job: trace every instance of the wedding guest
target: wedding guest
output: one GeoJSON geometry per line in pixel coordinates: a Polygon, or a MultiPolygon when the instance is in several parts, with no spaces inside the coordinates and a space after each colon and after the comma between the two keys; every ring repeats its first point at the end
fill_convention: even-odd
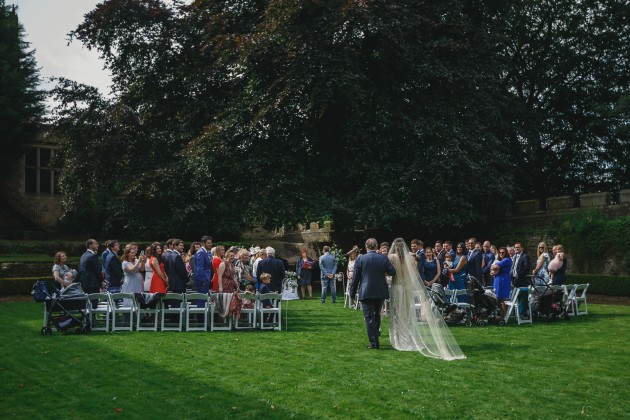
{"type": "MultiPolygon", "coordinates": [[[[481,252],[477,248],[478,243],[475,237],[471,237],[467,242],[468,249],[467,258],[467,272],[476,279],[483,283],[482,274],[482,265],[483,257],[481,252]]],[[[468,279],[464,278],[464,282],[468,279]]]]}
{"type": "Polygon", "coordinates": [[[336,303],[336,279],[335,277],[337,266],[335,255],[331,254],[329,246],[324,246],[323,249],[324,254],[319,259],[319,265],[321,272],[320,278],[322,286],[321,299],[321,303],[324,304],[326,300],[327,292],[328,288],[330,288],[331,299],[333,304],[336,303]]]}
{"type": "Polygon", "coordinates": [[[266,247],[266,253],[267,257],[259,262],[256,273],[259,275],[263,272],[270,274],[271,278],[270,289],[281,294],[282,290],[282,285],[285,275],[285,267],[283,261],[275,257],[275,250],[271,247],[266,247]]]}
{"type": "Polygon", "coordinates": [[[240,290],[246,290],[248,285],[254,287],[255,292],[255,282],[252,271],[252,267],[250,264],[250,253],[247,249],[243,248],[238,251],[238,259],[235,268],[236,277],[239,284],[240,290]]]}
{"type": "MultiPolygon", "coordinates": [[[[189,250],[184,256],[184,261],[188,275],[189,279],[192,279],[194,274],[194,268],[195,266],[194,261],[194,257],[196,253],[201,247],[201,242],[195,241],[190,246],[189,250]]],[[[188,286],[192,285],[190,281],[188,286]]]]}
{"type": "Polygon", "coordinates": [[[431,287],[434,283],[439,282],[441,272],[441,265],[439,261],[435,256],[434,251],[431,247],[427,247],[424,251],[425,257],[423,268],[423,281],[426,287],[431,287]]]}
{"type": "Polygon", "coordinates": [[[218,291],[221,293],[233,293],[236,289],[237,291],[239,286],[235,276],[234,257],[235,253],[234,249],[230,248],[224,255],[223,259],[217,268],[218,270],[218,276],[221,280],[218,284],[218,291]]]}
{"type": "Polygon", "coordinates": [[[491,248],[492,246],[489,241],[484,241],[482,248],[483,249],[482,258],[482,283],[485,287],[493,284],[493,277],[490,273],[491,266],[495,259],[496,254],[492,252],[491,248]]]}
{"type": "Polygon", "coordinates": [[[387,242],[382,242],[379,246],[379,252],[383,255],[387,256],[387,255],[389,251],[389,243],[387,242]]]}
{"type": "Polygon", "coordinates": [[[424,262],[426,257],[425,252],[423,245],[423,241],[417,239],[413,239],[410,244],[410,249],[413,255],[417,265],[418,272],[420,276],[423,281],[427,278],[424,277],[424,262]]]}
{"type": "Polygon", "coordinates": [[[148,246],[145,250],[144,277],[144,292],[148,292],[150,291],[152,276],[153,278],[153,270],[151,265],[152,247],[148,246]]]}
{"type": "Polygon", "coordinates": [[[435,258],[439,260],[441,264],[444,260],[444,256],[446,252],[443,248],[443,245],[441,241],[436,241],[434,246],[434,250],[435,258]]]}
{"type": "MultiPolygon", "coordinates": [[[[97,253],[99,245],[95,239],[88,239],[85,244],[86,250],[80,259],[79,271],[80,275],[80,282],[85,293],[96,293],[100,292],[100,288],[103,280],[101,268],[103,268],[98,259],[97,253]]],[[[96,301],[94,301],[92,306],[94,306],[96,301]]]]}
{"type": "Polygon", "coordinates": [[[514,246],[515,256],[512,258],[513,262],[510,274],[513,286],[520,288],[521,292],[518,298],[519,310],[522,317],[525,318],[529,317],[527,301],[528,301],[528,289],[531,281],[526,277],[530,272],[531,265],[529,257],[525,251],[521,242],[515,242],[514,246]]]}
{"type": "Polygon", "coordinates": [[[452,247],[452,242],[447,240],[448,241],[444,241],[444,249],[446,253],[450,253],[453,261],[456,259],[456,253],[454,249],[452,247]]]}
{"type": "Polygon", "coordinates": [[[151,280],[150,293],[167,293],[168,286],[169,284],[168,279],[164,270],[164,263],[162,260],[162,247],[157,241],[151,245],[151,255],[150,264],[153,271],[153,275],[151,280]]]}
{"type": "Polygon", "coordinates": [[[509,298],[511,290],[510,273],[512,264],[512,260],[509,258],[507,249],[504,247],[500,247],[497,258],[493,262],[491,268],[491,272],[494,273],[494,281],[493,283],[495,292],[500,306],[502,318],[505,319],[506,311],[505,301],[509,298]]]}
{"type": "MultiPolygon", "coordinates": [[[[142,293],[144,290],[144,278],[141,272],[141,267],[145,264],[146,260],[145,256],[141,255],[140,258],[136,258],[137,248],[128,244],[124,249],[122,259],[122,268],[124,275],[124,279],[121,291],[124,293],[142,293]]],[[[123,306],[131,306],[133,300],[129,299],[123,299],[123,306]]]]}
{"type": "Polygon", "coordinates": [[[249,284],[245,287],[244,294],[250,296],[250,294],[252,298],[244,297],[243,296],[242,303],[242,308],[245,309],[253,309],[254,307],[254,303],[252,299],[255,295],[256,294],[256,290],[254,285],[253,284],[249,284]]]}
{"type": "MultiPolygon", "coordinates": [[[[465,248],[465,244],[462,242],[457,245],[456,250],[456,257],[453,263],[453,268],[448,269],[448,272],[453,274],[453,280],[455,281],[450,281],[448,287],[450,289],[456,289],[458,290],[467,288],[465,287],[467,276],[467,265],[468,265],[465,248]]],[[[467,302],[468,300],[466,296],[462,296],[461,299],[462,302],[467,302]]]]}
{"type": "Polygon", "coordinates": [[[103,282],[105,285],[105,290],[109,285],[110,278],[108,268],[109,263],[109,259],[112,254],[112,249],[113,244],[117,242],[116,240],[107,240],[105,243],[105,249],[101,255],[102,274],[103,282]]]}
{"type": "Polygon", "coordinates": [[[347,253],[348,261],[347,269],[346,273],[348,285],[349,285],[353,278],[354,274],[354,268],[356,260],[359,254],[359,249],[357,245],[355,245],[352,250],[351,250],[347,253]]]}
{"type": "Polygon", "coordinates": [[[306,292],[308,289],[309,299],[312,299],[312,287],[311,283],[312,279],[312,272],[315,261],[312,258],[308,257],[307,250],[303,249],[301,252],[301,254],[296,263],[296,272],[300,286],[302,295],[302,300],[306,300],[306,292]]]}
{"type": "Polygon", "coordinates": [[[549,284],[550,276],[549,278],[548,266],[550,262],[550,258],[547,250],[547,246],[544,242],[540,242],[537,247],[537,260],[536,267],[533,269],[532,273],[534,277],[534,281],[536,285],[545,285],[549,284]]]}
{"type": "Polygon", "coordinates": [[[566,279],[567,258],[565,258],[564,249],[563,245],[558,244],[552,248],[556,249],[554,258],[550,263],[548,268],[552,273],[552,279],[553,285],[563,285],[566,279]]]}
{"type": "Polygon", "coordinates": [[[119,293],[121,290],[123,279],[123,275],[122,264],[118,256],[118,253],[120,249],[120,244],[115,240],[110,249],[110,253],[108,256],[107,271],[109,275],[109,281],[107,289],[109,293],[119,293]]]}
{"type": "Polygon", "coordinates": [[[64,251],[60,251],[55,254],[54,259],[54,264],[52,270],[53,276],[55,281],[59,283],[61,287],[61,291],[65,290],[69,285],[73,283],[74,279],[76,276],[76,271],[71,269],[66,265],[67,259],[67,255],[64,251]],[[68,273],[73,274],[71,277],[68,273]]]}
{"type": "Polygon", "coordinates": [[[212,261],[212,268],[213,274],[211,291],[220,291],[220,283],[219,279],[221,278],[219,274],[219,267],[223,261],[225,254],[225,247],[222,245],[218,245],[214,248],[214,253],[211,249],[212,256],[213,254],[212,261]]]}
{"type": "Polygon", "coordinates": [[[254,276],[256,288],[258,291],[260,283],[257,273],[259,272],[257,271],[259,263],[267,257],[266,250],[267,249],[259,249],[254,260],[252,264],[252,272],[254,276]]]}

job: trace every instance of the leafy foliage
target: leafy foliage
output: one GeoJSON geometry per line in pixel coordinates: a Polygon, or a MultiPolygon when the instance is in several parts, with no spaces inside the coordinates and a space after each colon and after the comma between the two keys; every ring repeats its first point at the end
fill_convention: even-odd
{"type": "Polygon", "coordinates": [[[38,90],[39,76],[37,66],[34,57],[34,51],[28,51],[29,44],[23,40],[23,28],[19,22],[15,6],[7,6],[5,0],[0,0],[0,145],[2,149],[0,156],[0,175],[5,176],[12,174],[12,170],[23,154],[26,145],[35,140],[44,109],[43,102],[43,92],[38,90]]]}

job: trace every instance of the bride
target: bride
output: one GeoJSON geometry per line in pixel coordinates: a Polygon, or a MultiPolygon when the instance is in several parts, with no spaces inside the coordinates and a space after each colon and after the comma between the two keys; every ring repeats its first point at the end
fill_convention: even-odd
{"type": "Polygon", "coordinates": [[[464,359],[464,355],[437,309],[431,302],[426,288],[422,283],[413,257],[402,238],[396,238],[393,243],[389,252],[388,257],[396,269],[396,273],[391,287],[390,300],[390,327],[389,332],[391,344],[396,350],[407,351],[417,351],[426,356],[447,360],[464,359]]]}

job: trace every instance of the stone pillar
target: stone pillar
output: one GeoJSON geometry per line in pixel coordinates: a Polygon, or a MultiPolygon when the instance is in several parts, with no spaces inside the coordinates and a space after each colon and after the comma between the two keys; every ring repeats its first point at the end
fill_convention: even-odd
{"type": "Polygon", "coordinates": [[[580,207],[584,208],[593,207],[602,207],[610,204],[610,196],[611,196],[610,192],[601,192],[599,193],[584,194],[580,195],[580,207]]]}
{"type": "Polygon", "coordinates": [[[547,211],[559,211],[568,209],[573,208],[574,199],[570,196],[563,196],[559,197],[551,197],[547,198],[547,211]]]}

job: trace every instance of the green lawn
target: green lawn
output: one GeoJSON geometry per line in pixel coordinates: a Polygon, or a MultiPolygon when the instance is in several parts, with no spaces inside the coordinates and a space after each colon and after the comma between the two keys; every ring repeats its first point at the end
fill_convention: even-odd
{"type": "MultiPolygon", "coordinates": [[[[364,418],[628,418],[630,414],[629,324],[630,306],[589,305],[590,315],[567,321],[520,326],[459,327],[451,328],[468,359],[446,363],[417,354],[392,350],[385,338],[380,351],[369,350],[361,312],[343,308],[343,303],[321,305],[318,300],[289,302],[289,329],[281,332],[216,332],[210,333],[128,332],[41,336],[42,306],[33,302],[0,303],[0,417],[86,418],[90,417],[173,418],[225,418],[229,417],[364,418]]],[[[387,321],[383,333],[387,337],[387,321]]]]}

